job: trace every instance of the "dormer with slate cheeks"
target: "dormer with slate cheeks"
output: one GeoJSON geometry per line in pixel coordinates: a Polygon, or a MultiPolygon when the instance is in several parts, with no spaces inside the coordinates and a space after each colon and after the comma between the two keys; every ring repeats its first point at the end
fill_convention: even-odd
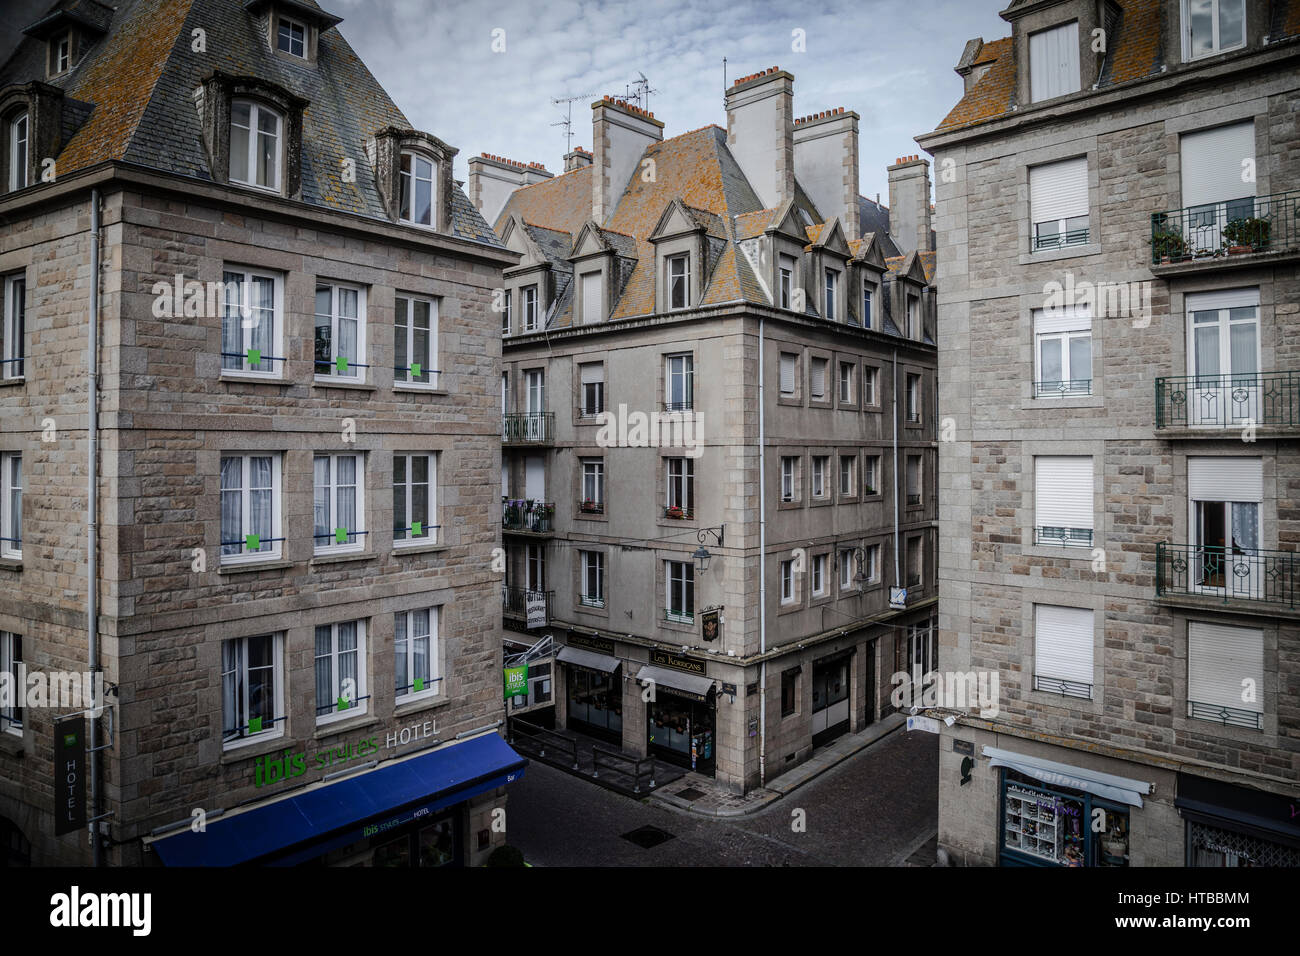
{"type": "Polygon", "coordinates": [[[300,0],[249,0],[244,4],[249,13],[262,17],[266,41],[275,55],[293,62],[312,64],[316,62],[320,34],[342,22],[341,18],[325,12],[314,4],[300,0]]]}
{"type": "Polygon", "coordinates": [[[388,127],[378,131],[368,144],[367,151],[373,164],[378,189],[387,214],[395,222],[427,228],[443,233],[451,232],[452,162],[458,150],[430,134],[414,130],[388,127]]]}
{"type": "Polygon", "coordinates": [[[545,329],[547,315],[556,297],[559,277],[555,272],[552,262],[540,245],[534,240],[522,218],[516,213],[511,216],[500,229],[501,239],[505,247],[521,255],[518,264],[503,271],[503,284],[505,295],[509,298],[511,315],[510,334],[528,334],[545,329]],[[535,318],[530,328],[527,313],[531,296],[535,296],[535,318]]]}
{"type": "Polygon", "coordinates": [[[41,181],[43,160],[57,156],[62,145],[61,139],[63,92],[45,83],[35,82],[0,89],[0,191],[7,193],[31,186],[41,181]]]}
{"type": "Polygon", "coordinates": [[[106,31],[113,14],[112,8],[95,0],[66,0],[35,23],[23,30],[25,34],[46,42],[46,79],[55,79],[66,75],[74,70],[86,53],[106,31]]]}
{"type": "Polygon", "coordinates": [[[810,227],[814,232],[811,243],[807,246],[809,286],[815,311],[826,320],[841,323],[847,322],[846,293],[849,287],[849,264],[852,254],[838,217],[818,226],[810,227]]]}
{"type": "Polygon", "coordinates": [[[655,249],[655,311],[660,313],[688,308],[699,302],[706,284],[704,269],[707,264],[706,229],[679,198],[674,198],[666,207],[649,238],[655,249]],[[683,258],[688,268],[684,277],[679,269],[683,258]]]}
{"type": "Polygon", "coordinates": [[[857,250],[850,263],[850,292],[847,297],[851,323],[877,331],[884,331],[885,303],[883,297],[884,282],[883,277],[888,270],[876,233],[867,233],[857,245],[857,250]]]}
{"type": "Polygon", "coordinates": [[[999,15],[1012,24],[1014,49],[1017,60],[1016,102],[1022,108],[1091,89],[1098,81],[1104,61],[1104,54],[1093,49],[1102,45],[1094,36],[1094,31],[1103,30],[1107,39],[1113,39],[1115,22],[1120,8],[1112,0],[1016,0],[999,15]]]}
{"type": "Polygon", "coordinates": [[[589,219],[576,236],[568,259],[572,266],[574,285],[572,325],[594,324],[605,321],[613,308],[613,294],[617,282],[616,251],[606,240],[597,224],[589,219]]]}
{"type": "Polygon", "coordinates": [[[201,122],[202,137],[212,178],[217,182],[243,188],[262,190],[291,199],[301,199],[301,168],[303,117],[308,101],[271,82],[252,76],[233,76],[217,71],[206,78],[194,95],[201,122]],[[261,161],[268,148],[273,150],[271,163],[261,161]]]}
{"type": "MultiPolygon", "coordinates": [[[[1173,69],[1200,64],[1204,61],[1214,62],[1222,56],[1262,48],[1269,34],[1275,3],[1268,0],[1218,0],[1207,9],[1198,4],[1193,9],[1187,0],[1164,0],[1165,8],[1162,20],[1162,42],[1165,62],[1173,69]]],[[[1294,2],[1291,9],[1294,16],[1294,2]]]]}

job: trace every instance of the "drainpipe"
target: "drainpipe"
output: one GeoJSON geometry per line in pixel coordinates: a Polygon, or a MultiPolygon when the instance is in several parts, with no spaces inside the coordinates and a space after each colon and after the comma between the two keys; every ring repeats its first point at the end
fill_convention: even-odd
{"type": "MultiPolygon", "coordinates": [[[[100,267],[100,195],[98,189],[91,190],[91,279],[89,293],[88,350],[88,427],[87,588],[88,668],[95,686],[94,675],[98,674],[97,587],[97,536],[98,418],[97,411],[98,389],[97,362],[98,338],[98,291],[100,267]]],[[[93,865],[100,868],[103,864],[102,844],[97,832],[100,801],[97,720],[92,707],[88,723],[87,741],[90,753],[89,770],[89,832],[93,853],[93,865]]],[[[95,700],[95,707],[102,706],[103,701],[95,700]]]]}
{"type": "Polygon", "coordinates": [[[894,536],[895,580],[895,587],[901,587],[900,548],[900,511],[899,507],[898,428],[897,350],[895,346],[892,352],[892,361],[893,367],[891,389],[892,420],[893,472],[894,536]]]}
{"type": "MultiPolygon", "coordinates": [[[[760,623],[760,653],[766,654],[766,544],[765,467],[765,369],[764,348],[765,320],[760,316],[758,361],[759,455],[759,477],[760,513],[759,521],[760,541],[760,599],[759,603],[760,623]]],[[[760,777],[760,787],[765,786],[766,706],[766,680],[767,664],[765,658],[760,665],[759,695],[760,699],[760,750],[759,755],[760,777]]]]}

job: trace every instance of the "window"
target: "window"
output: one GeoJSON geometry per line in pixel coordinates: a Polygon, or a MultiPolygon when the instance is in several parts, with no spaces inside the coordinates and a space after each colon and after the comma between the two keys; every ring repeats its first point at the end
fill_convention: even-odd
{"type": "Polygon", "coordinates": [[[793,668],[782,673],[781,678],[781,713],[783,718],[795,714],[797,709],[797,697],[798,677],[801,672],[801,668],[793,668]]]}
{"type": "Polygon", "coordinates": [[[812,496],[816,499],[828,498],[828,492],[826,479],[830,460],[829,456],[812,456],[812,496]]]}
{"type": "Polygon", "coordinates": [[[368,698],[366,683],[365,623],[362,619],[315,627],[315,659],[316,718],[319,724],[345,715],[356,716],[366,713],[368,698]]]}
{"type": "Polygon", "coordinates": [[[839,571],[841,590],[851,590],[854,586],[854,566],[856,562],[854,548],[839,549],[837,556],[837,564],[839,571]]]}
{"type": "Polygon", "coordinates": [[[812,557],[812,592],[814,596],[824,596],[827,592],[827,574],[828,554],[819,554],[812,557]]]}
{"type": "Polygon", "coordinates": [[[820,401],[826,399],[826,385],[828,360],[824,358],[813,358],[811,364],[811,384],[810,389],[812,401],[820,401]]]}
{"type": "Polygon", "coordinates": [[[839,366],[839,401],[843,404],[851,404],[855,402],[854,381],[855,364],[842,362],[839,366]]]}
{"type": "Polygon", "coordinates": [[[690,562],[665,561],[666,591],[666,616],[668,620],[683,623],[692,623],[694,618],[694,565],[690,562]]]}
{"type": "Polygon", "coordinates": [[[277,50],[303,59],[307,58],[306,44],[307,32],[303,24],[282,17],[278,19],[277,38],[277,50]]]}
{"type": "Polygon", "coordinates": [[[363,290],[354,287],[320,282],[316,288],[315,333],[315,372],[318,377],[341,379],[359,382],[363,380],[366,357],[365,297],[363,290]]]}
{"type": "Polygon", "coordinates": [[[880,553],[881,546],[877,544],[867,545],[864,550],[865,556],[860,570],[864,578],[864,583],[879,583],[881,566],[880,553]]]}
{"type": "Polygon", "coordinates": [[[222,316],[222,374],[231,372],[277,378],[283,376],[283,320],[282,279],[279,275],[242,270],[226,269],[223,274],[224,306],[222,316]]]}
{"type": "Polygon", "coordinates": [[[525,376],[526,396],[526,407],[527,415],[531,417],[539,417],[545,413],[545,389],[544,370],[540,369],[526,370],[525,376]]]}
{"type": "Polygon", "coordinates": [[[1036,363],[1035,396],[1040,398],[1063,397],[1091,394],[1092,366],[1091,331],[1091,318],[1089,309],[1061,309],[1035,310],[1033,316],[1035,335],[1035,357],[1036,363]]]}
{"type": "Polygon", "coordinates": [[[1030,102],[1038,102],[1080,91],[1079,41],[1078,22],[1074,21],[1057,27],[1031,34],[1029,39],[1030,73],[1030,102]]]}
{"type": "Polygon", "coordinates": [[[283,121],[278,113],[266,106],[247,100],[234,100],[231,106],[229,177],[230,181],[275,191],[280,191],[280,179],[283,121]]]}
{"type": "Polygon", "coordinates": [[[780,563],[780,600],[782,605],[792,604],[795,599],[795,592],[793,560],[787,560],[780,563]]]}
{"type": "Polygon", "coordinates": [[[416,153],[403,151],[401,155],[399,173],[399,218],[401,222],[419,225],[436,226],[433,211],[436,193],[434,165],[428,158],[416,153]]]}
{"type": "Polygon", "coordinates": [[[1049,250],[1088,243],[1089,239],[1088,209],[1089,211],[1087,157],[1079,157],[1062,161],[1031,167],[1029,171],[1031,237],[1031,251],[1049,250]]]}
{"type": "Polygon", "coordinates": [[[671,517],[692,518],[694,510],[694,459],[681,457],[665,458],[667,474],[667,498],[666,513],[671,517]]]}
{"type": "Polygon", "coordinates": [[[1263,600],[1275,586],[1276,570],[1270,570],[1267,555],[1260,552],[1260,512],[1263,499],[1263,463],[1260,457],[1197,456],[1187,458],[1189,517],[1196,553],[1188,568],[1185,588],[1195,593],[1226,599],[1263,600]]]}
{"type": "Polygon", "coordinates": [[[281,456],[269,455],[222,455],[220,466],[221,510],[221,563],[228,564],[279,558],[281,553],[281,456]]]}
{"type": "Polygon", "coordinates": [[[587,551],[580,551],[581,581],[581,603],[586,607],[605,608],[604,575],[605,569],[603,552],[587,551]]]}
{"type": "Polygon", "coordinates": [[[877,393],[878,369],[874,367],[864,366],[863,371],[863,398],[864,404],[869,406],[878,404],[877,393]]]}
{"type": "Polygon", "coordinates": [[[1234,49],[1245,45],[1245,0],[1183,0],[1182,15],[1185,59],[1189,60],[1234,49]]]}
{"type": "Polygon", "coordinates": [[[282,635],[272,634],[227,640],[222,643],[223,742],[227,747],[249,739],[267,736],[274,737],[283,735],[284,709],[282,647],[282,635]]]}
{"type": "Polygon", "coordinates": [[[1169,223],[1169,228],[1181,233],[1193,253],[1203,250],[1218,252],[1224,242],[1223,231],[1229,222],[1267,214],[1255,211],[1255,178],[1246,173],[1255,160],[1255,129],[1253,120],[1241,123],[1190,132],[1183,135],[1180,141],[1180,168],[1182,204],[1187,210],[1183,223],[1169,223]]]}
{"type": "Polygon", "coordinates": [[[363,455],[358,454],[342,455],[316,455],[314,461],[314,548],[317,553],[362,550],[365,532],[364,483],[363,455]]]}
{"type": "Polygon", "coordinates": [[[438,636],[440,608],[430,607],[396,612],[394,618],[395,658],[395,696],[397,702],[437,695],[440,678],[438,636]]]}
{"type": "Polygon", "coordinates": [[[879,481],[880,473],[880,455],[868,455],[864,461],[864,496],[872,496],[880,493],[881,486],[879,481]]]}
{"type": "Polygon", "coordinates": [[[601,514],[604,510],[604,464],[603,459],[583,459],[582,464],[582,495],[579,509],[583,512],[601,514]]]}
{"type": "Polygon", "coordinates": [[[1263,630],[1193,621],[1188,623],[1188,716],[1229,725],[1260,729],[1263,711],[1262,692],[1264,684],[1263,630]],[[1255,693],[1243,692],[1248,687],[1257,689],[1255,693]]]}
{"type": "Polygon", "coordinates": [[[437,456],[428,453],[406,454],[397,453],[393,457],[393,507],[394,525],[393,534],[395,546],[407,546],[419,543],[436,543],[439,526],[436,522],[437,508],[437,456]]]}
{"type": "Polygon", "coordinates": [[[0,322],[0,378],[10,379],[25,377],[25,277],[22,273],[5,277],[3,281],[3,316],[0,322]]]}
{"type": "Polygon", "coordinates": [[[835,270],[827,268],[825,274],[824,319],[833,320],[837,319],[836,304],[836,293],[839,273],[835,270]]]}
{"type": "Polygon", "coordinates": [[[907,570],[906,585],[909,589],[921,587],[923,576],[923,538],[919,536],[908,538],[906,546],[906,566],[907,570]]]}
{"type": "Polygon", "coordinates": [[[438,353],[438,305],[436,300],[399,295],[395,298],[394,381],[398,384],[437,387],[440,373],[434,366],[438,353]]]}
{"type": "Polygon", "coordinates": [[[580,418],[595,418],[605,410],[604,379],[604,363],[589,363],[580,365],[581,404],[580,411],[580,418]]]}
{"type": "Polygon", "coordinates": [[[906,392],[905,397],[907,422],[912,423],[918,423],[922,422],[921,395],[921,376],[917,374],[908,374],[906,380],[906,392]]]}
{"type": "Polygon", "coordinates": [[[543,546],[539,544],[529,544],[526,549],[526,585],[528,590],[535,591],[542,591],[546,589],[546,572],[545,551],[543,546]]]}
{"type": "Polygon", "coordinates": [[[522,289],[524,309],[524,331],[535,331],[538,326],[538,287],[534,285],[522,289]]]}
{"type": "Polygon", "coordinates": [[[23,656],[21,635],[0,630],[0,674],[8,675],[9,686],[16,691],[8,703],[0,703],[0,732],[6,732],[21,736],[23,731],[23,705],[26,686],[21,667],[23,656]]]}
{"type": "Polygon", "coordinates": [[[780,307],[784,309],[792,309],[795,285],[795,277],[797,265],[795,258],[782,254],[779,258],[779,283],[780,307]]]}
{"type": "Polygon", "coordinates": [[[72,36],[71,31],[65,31],[52,40],[52,74],[57,76],[67,72],[71,68],[72,46],[72,36]]]}
{"type": "Polygon", "coordinates": [[[8,135],[9,145],[9,192],[24,188],[28,185],[29,169],[29,113],[21,112],[9,121],[8,135]]]}
{"type": "Polygon", "coordinates": [[[781,352],[780,357],[780,367],[779,386],[781,395],[793,397],[796,393],[796,372],[797,354],[781,352]]]}
{"type": "Polygon", "coordinates": [[[906,459],[906,502],[909,507],[920,506],[922,502],[922,458],[918,455],[909,455],[906,459]]]}
{"type": "Polygon", "coordinates": [[[781,501],[786,502],[793,502],[798,500],[798,468],[799,458],[795,456],[782,456],[781,461],[781,501]]]}
{"type": "Polygon", "coordinates": [[[603,318],[602,277],[599,271],[583,274],[580,281],[581,297],[581,323],[586,324],[597,323],[603,318]]]}
{"type": "Polygon", "coordinates": [[[503,296],[502,319],[502,332],[503,336],[510,334],[512,323],[512,294],[510,290],[505,290],[503,296]]]}
{"type": "Polygon", "coordinates": [[[1235,427],[1249,420],[1264,421],[1269,412],[1265,393],[1271,388],[1260,378],[1259,290],[1254,288],[1187,295],[1184,303],[1188,314],[1189,369],[1196,379],[1189,391],[1185,409],[1185,424],[1195,427],[1235,427]]]}
{"type": "Polygon", "coordinates": [[[1091,700],[1094,682],[1094,612],[1090,609],[1045,605],[1034,605],[1034,689],[1091,700]]]}
{"type": "Polygon", "coordinates": [[[668,297],[670,309],[683,309],[688,307],[690,303],[690,282],[689,255],[679,255],[668,258],[668,297]]]}
{"type": "Polygon", "coordinates": [[[693,355],[689,354],[667,356],[666,383],[666,411],[693,410],[693,355]]]}
{"type": "Polygon", "coordinates": [[[862,323],[863,327],[869,329],[873,328],[873,307],[874,284],[868,280],[863,279],[862,306],[862,323]]]}
{"type": "Polygon", "coordinates": [[[839,493],[841,497],[849,498],[856,496],[855,470],[856,456],[850,455],[841,455],[839,459],[839,493]]]}
{"type": "Polygon", "coordinates": [[[918,313],[918,298],[913,295],[906,295],[906,301],[905,336],[910,339],[914,339],[919,338],[918,313]]]}
{"type": "Polygon", "coordinates": [[[1091,547],[1093,538],[1094,493],[1093,459],[1088,456],[1041,456],[1035,458],[1035,543],[1085,547],[1091,547]]]}

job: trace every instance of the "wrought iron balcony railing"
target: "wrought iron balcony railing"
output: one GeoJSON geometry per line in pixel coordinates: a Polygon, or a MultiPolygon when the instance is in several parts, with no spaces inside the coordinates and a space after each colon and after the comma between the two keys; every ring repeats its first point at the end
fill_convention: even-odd
{"type": "Polygon", "coordinates": [[[1188,700],[1188,716],[1192,718],[1219,722],[1226,726],[1238,726],[1253,729],[1261,729],[1261,714],[1240,708],[1188,700]]]}
{"type": "Polygon", "coordinates": [[[684,520],[688,520],[693,519],[693,506],[684,506],[673,505],[664,507],[663,514],[665,518],[684,520]]]}
{"type": "Polygon", "coordinates": [[[690,624],[694,623],[694,614],[693,610],[682,610],[664,609],[664,620],[675,623],[690,624]]]}
{"type": "Polygon", "coordinates": [[[1250,197],[1152,213],[1151,222],[1152,263],[1156,265],[1248,252],[1260,252],[1295,249],[1300,238],[1300,190],[1266,196],[1250,197]]]}
{"type": "Polygon", "coordinates": [[[553,412],[544,413],[513,413],[503,415],[502,440],[504,444],[536,444],[549,443],[554,440],[555,416],[553,412]]]}
{"type": "Polygon", "coordinates": [[[553,534],[555,507],[553,503],[528,499],[514,500],[502,497],[502,527],[504,531],[541,534],[553,534]]]}
{"type": "Polygon", "coordinates": [[[605,511],[605,505],[603,499],[580,499],[578,503],[578,512],[581,514],[603,515],[605,511]]]}
{"type": "Polygon", "coordinates": [[[545,596],[546,620],[548,624],[551,620],[554,594],[553,590],[537,590],[521,587],[504,586],[502,590],[502,611],[504,616],[516,619],[526,620],[528,601],[529,596],[545,596]]]}
{"type": "Polygon", "coordinates": [[[1291,428],[1300,428],[1300,372],[1283,371],[1277,372],[1244,373],[1156,378],[1156,428],[1239,428],[1249,425],[1291,428]]]}
{"type": "Polygon", "coordinates": [[[1050,381],[1040,381],[1034,383],[1035,396],[1039,398],[1050,398],[1084,396],[1091,396],[1091,379],[1050,381]]]}
{"type": "Polygon", "coordinates": [[[1068,696],[1091,700],[1094,684],[1034,674],[1034,690],[1060,694],[1062,696],[1068,696]]]}
{"type": "Polygon", "coordinates": [[[1230,605],[1246,602],[1278,606],[1294,609],[1300,604],[1300,559],[1295,552],[1276,551],[1235,547],[1158,543],[1156,547],[1156,588],[1158,596],[1192,596],[1214,600],[1230,605]]]}
{"type": "Polygon", "coordinates": [[[1087,529],[1049,526],[1035,527],[1035,544],[1080,547],[1091,547],[1093,540],[1093,529],[1087,529]]]}

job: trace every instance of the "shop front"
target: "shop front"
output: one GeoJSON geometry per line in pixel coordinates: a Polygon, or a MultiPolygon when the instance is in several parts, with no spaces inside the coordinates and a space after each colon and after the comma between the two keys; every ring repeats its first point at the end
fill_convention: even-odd
{"type": "Polygon", "coordinates": [[[853,649],[847,650],[813,662],[812,671],[812,742],[814,747],[826,744],[850,730],[850,666],[853,649]]]}
{"type": "Polygon", "coordinates": [[[1150,784],[1096,771],[1088,770],[985,746],[983,752],[993,768],[999,768],[999,864],[1005,866],[1128,867],[1130,856],[1131,813],[1142,806],[1141,794],[1150,792],[1150,784]]]}
{"type": "Polygon", "coordinates": [[[1191,867],[1300,867],[1300,815],[1295,811],[1300,802],[1288,797],[1179,773],[1175,805],[1186,824],[1186,866],[1191,867]]]}
{"type": "Polygon", "coordinates": [[[570,644],[559,651],[555,659],[566,667],[565,677],[567,714],[567,727],[621,747],[623,727],[623,692],[619,659],[613,656],[614,642],[582,635],[569,634],[570,644]],[[575,646],[580,639],[584,646],[575,646]]]}
{"type": "Polygon", "coordinates": [[[714,776],[716,760],[716,707],[714,682],[703,675],[704,663],[652,650],[652,664],[644,666],[637,673],[637,683],[652,691],[647,705],[647,752],[670,763],[710,776],[714,776]]]}

